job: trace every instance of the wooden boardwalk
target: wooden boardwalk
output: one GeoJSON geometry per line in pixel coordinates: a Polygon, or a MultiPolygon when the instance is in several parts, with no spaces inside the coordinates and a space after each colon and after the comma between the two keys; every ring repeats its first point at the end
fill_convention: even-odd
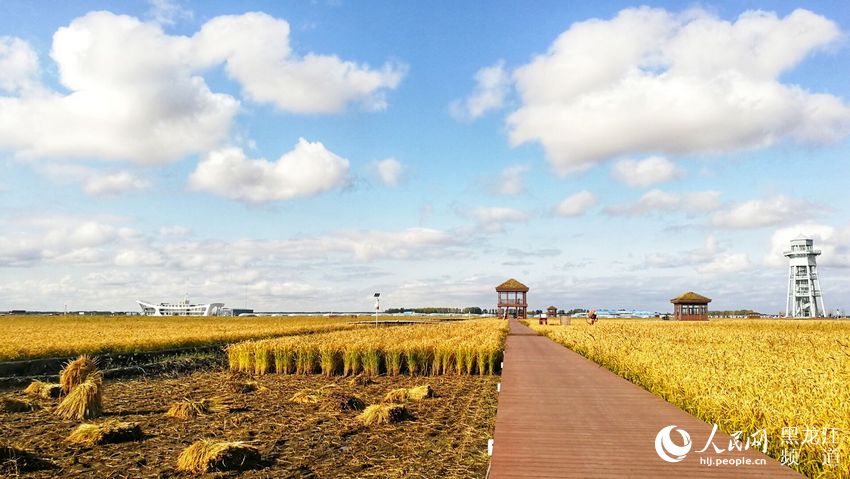
{"type": "MultiPolygon", "coordinates": [[[[507,341],[494,438],[494,449],[489,477],[493,479],[516,478],[620,478],[629,477],[762,478],[803,477],[777,461],[753,450],[715,453],[712,447],[702,453],[695,452],[705,447],[713,426],[706,423],[545,337],[537,335],[529,328],[512,319],[507,341]],[[682,461],[674,463],[666,462],[656,453],[655,438],[661,429],[671,425],[687,431],[694,446],[682,461]],[[757,465],[707,465],[700,461],[737,458],[767,461],[757,465]]],[[[712,442],[720,448],[728,448],[730,437],[718,431],[712,442]]],[[[673,430],[674,444],[682,445],[683,438],[673,430]]],[[[781,439],[768,437],[768,442],[781,439]]]]}

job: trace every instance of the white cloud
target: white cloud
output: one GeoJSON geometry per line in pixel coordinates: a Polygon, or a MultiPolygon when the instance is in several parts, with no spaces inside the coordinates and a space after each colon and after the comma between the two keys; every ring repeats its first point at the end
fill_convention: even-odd
{"type": "Polygon", "coordinates": [[[177,1],[173,0],[147,0],[150,6],[149,15],[158,23],[164,25],[174,25],[178,20],[183,19],[191,20],[194,16],[193,11],[184,7],[177,1]]]}
{"type": "Polygon", "coordinates": [[[326,149],[321,142],[309,142],[301,137],[294,149],[273,162],[263,159],[248,159],[242,149],[232,147],[214,151],[205,156],[199,163],[189,179],[190,188],[197,191],[203,191],[229,198],[254,203],[259,203],[313,196],[344,184],[349,170],[349,162],[326,149]]]}
{"type": "Polygon", "coordinates": [[[386,63],[379,71],[334,56],[309,53],[301,57],[291,50],[289,41],[290,25],[285,21],[257,11],[241,15],[217,17],[206,23],[194,38],[197,47],[195,53],[203,63],[214,64],[224,62],[227,73],[242,85],[244,95],[256,102],[271,103],[282,110],[300,113],[331,113],[343,111],[349,102],[360,101],[368,110],[381,110],[386,107],[385,90],[396,88],[406,73],[406,66],[386,63]]]}
{"type": "Polygon", "coordinates": [[[660,211],[694,213],[712,211],[720,206],[719,199],[720,193],[715,191],[704,191],[681,194],[666,192],[656,188],[645,193],[634,204],[624,204],[612,205],[605,208],[604,212],[611,215],[640,216],[660,211]]]}
{"type": "Polygon", "coordinates": [[[243,94],[253,101],[273,104],[282,110],[299,113],[325,113],[342,111],[350,102],[361,102],[371,110],[385,107],[384,92],[397,86],[404,74],[404,68],[388,65],[377,71],[331,56],[312,54],[300,57],[290,50],[288,22],[259,13],[212,18],[193,36],[167,35],[160,24],[103,11],[80,16],[54,33],[51,57],[58,69],[62,92],[37,83],[38,63],[32,48],[21,39],[4,37],[0,42],[0,90],[10,91],[10,96],[0,95],[0,148],[12,150],[22,157],[77,157],[131,161],[143,164],[165,163],[217,148],[227,137],[241,102],[229,95],[212,92],[202,75],[220,64],[242,86],[243,94]]]}
{"type": "Polygon", "coordinates": [[[561,216],[570,217],[580,216],[586,213],[586,211],[597,204],[597,198],[592,192],[585,190],[570,195],[560,202],[556,209],[556,213],[561,216]]]}
{"type": "Polygon", "coordinates": [[[747,255],[742,253],[728,253],[725,248],[721,246],[715,235],[711,234],[706,239],[703,247],[682,252],[657,252],[646,256],[642,265],[637,267],[641,269],[650,268],[679,268],[683,267],[694,268],[701,274],[719,274],[743,271],[752,268],[752,263],[747,255]]]}
{"type": "Polygon", "coordinates": [[[721,207],[720,198],[720,192],[708,190],[710,191],[705,191],[691,192],[684,195],[683,194],[682,201],[683,208],[687,211],[692,212],[706,212],[715,210],[721,207]]]}
{"type": "Polygon", "coordinates": [[[806,202],[783,195],[778,195],[771,198],[747,201],[727,206],[725,211],[717,211],[712,217],[712,224],[717,227],[738,229],[747,228],[756,228],[786,223],[795,220],[798,212],[810,210],[806,202]]]}
{"type": "Polygon", "coordinates": [[[632,187],[646,187],[680,178],[684,175],[684,171],[674,163],[665,157],[652,156],[642,160],[628,159],[621,160],[615,164],[612,170],[612,174],[616,179],[625,184],[632,187]]]}
{"type": "Polygon", "coordinates": [[[163,237],[184,237],[189,235],[193,232],[191,229],[185,226],[179,225],[173,225],[171,226],[164,226],[159,228],[159,235],[163,237]]]}
{"type": "Polygon", "coordinates": [[[36,54],[26,42],[20,39],[11,37],[0,37],[0,91],[15,93],[19,91],[31,89],[36,83],[36,77],[38,70],[38,59],[36,54]]]}
{"type": "Polygon", "coordinates": [[[383,184],[392,187],[398,186],[402,181],[404,174],[404,166],[401,162],[394,158],[387,158],[376,163],[376,170],[379,178],[383,184]]]}
{"type": "Polygon", "coordinates": [[[147,189],[152,185],[149,181],[138,177],[132,173],[125,171],[101,170],[73,164],[55,163],[49,163],[39,170],[53,181],[59,183],[78,182],[82,184],[85,192],[95,196],[113,196],[147,189]]]}
{"type": "Polygon", "coordinates": [[[712,258],[709,262],[697,268],[698,272],[706,274],[723,274],[743,271],[749,269],[752,265],[747,255],[742,253],[735,254],[729,253],[725,253],[712,258]]]}
{"type": "Polygon", "coordinates": [[[527,221],[530,217],[528,213],[513,208],[501,207],[479,207],[461,211],[460,214],[475,221],[474,229],[490,233],[499,233],[504,231],[507,224],[527,221]]]}
{"type": "Polygon", "coordinates": [[[526,165],[513,165],[503,169],[498,178],[493,178],[489,179],[490,186],[492,191],[497,194],[507,196],[515,196],[523,194],[526,190],[524,175],[530,168],[526,165]]]}
{"type": "Polygon", "coordinates": [[[458,120],[473,120],[492,110],[502,107],[511,87],[510,77],[505,69],[505,62],[501,60],[494,65],[480,69],[475,75],[476,85],[472,93],[465,100],[457,100],[451,103],[449,109],[452,116],[458,120]]]}
{"type": "Polygon", "coordinates": [[[122,194],[127,192],[143,190],[150,187],[150,183],[146,180],[140,179],[128,172],[117,172],[113,173],[105,173],[92,175],[85,182],[84,189],[88,194],[97,195],[115,195],[122,194]]]}
{"type": "Polygon", "coordinates": [[[87,157],[128,160],[149,164],[176,160],[188,154],[204,151],[217,145],[227,134],[239,103],[230,96],[211,92],[202,78],[195,75],[190,65],[192,56],[190,38],[165,35],[158,25],[106,12],[95,12],[76,19],[55,32],[51,56],[58,67],[60,84],[70,92],[65,94],[42,87],[34,92],[23,92],[17,96],[0,97],[0,147],[9,148],[26,157],[87,157]]]}
{"type": "Polygon", "coordinates": [[[524,221],[528,219],[528,214],[517,209],[501,207],[481,207],[472,209],[468,212],[469,216],[481,223],[500,223],[524,221]]]}
{"type": "Polygon", "coordinates": [[[850,268],[850,225],[838,226],[810,223],[803,223],[776,230],[771,237],[769,251],[764,260],[767,265],[776,266],[788,266],[788,259],[784,257],[783,253],[790,249],[790,241],[800,235],[814,240],[814,248],[823,251],[817,260],[819,265],[826,266],[850,268]]]}
{"type": "Polygon", "coordinates": [[[665,153],[671,155],[724,152],[769,146],[786,139],[815,144],[836,141],[850,133],[850,108],[840,98],[827,94],[811,93],[798,86],[780,82],[781,75],[797,66],[809,54],[840,39],[840,30],[834,22],[805,10],[796,10],[782,19],[765,11],[746,11],[733,22],[722,20],[703,10],[693,9],[680,14],[645,7],[623,10],[612,20],[592,19],[574,24],[557,38],[548,51],[515,71],[513,76],[523,104],[507,118],[513,145],[529,142],[541,142],[552,165],[560,174],[586,169],[606,159],[621,155],[641,153],[665,153]]]}
{"type": "Polygon", "coordinates": [[[125,267],[156,266],[160,266],[165,264],[165,260],[160,252],[152,249],[137,248],[119,251],[114,258],[115,265],[125,267]]]}

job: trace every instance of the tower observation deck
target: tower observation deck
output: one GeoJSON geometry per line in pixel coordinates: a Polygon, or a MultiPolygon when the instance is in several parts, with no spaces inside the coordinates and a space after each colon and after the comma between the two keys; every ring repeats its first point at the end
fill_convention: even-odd
{"type": "Polygon", "coordinates": [[[813,249],[813,239],[799,237],[791,240],[791,249],[784,252],[784,256],[789,258],[789,270],[786,309],[785,317],[808,318],[823,317],[825,312],[816,263],[816,258],[822,251],[813,249]]]}

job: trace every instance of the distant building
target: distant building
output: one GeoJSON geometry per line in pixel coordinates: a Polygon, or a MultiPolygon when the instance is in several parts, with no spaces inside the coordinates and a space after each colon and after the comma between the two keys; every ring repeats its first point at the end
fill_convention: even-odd
{"type": "Polygon", "coordinates": [[[527,294],[529,288],[515,279],[511,278],[496,287],[498,297],[497,306],[499,318],[507,319],[508,317],[527,319],[527,294]]]}
{"type": "Polygon", "coordinates": [[[791,240],[791,249],[784,252],[784,256],[789,258],[789,271],[785,317],[814,318],[824,316],[826,310],[824,306],[816,264],[816,256],[820,255],[822,251],[813,249],[813,240],[801,236],[791,240]]]}
{"type": "Polygon", "coordinates": [[[187,298],[176,303],[167,303],[153,304],[144,302],[140,300],[137,301],[142,310],[142,314],[148,316],[218,316],[222,314],[224,303],[195,304],[191,304],[187,298]]]}
{"type": "Polygon", "coordinates": [[[674,319],[680,321],[708,321],[708,303],[712,301],[711,299],[690,291],[670,300],[674,305],[674,319]]]}

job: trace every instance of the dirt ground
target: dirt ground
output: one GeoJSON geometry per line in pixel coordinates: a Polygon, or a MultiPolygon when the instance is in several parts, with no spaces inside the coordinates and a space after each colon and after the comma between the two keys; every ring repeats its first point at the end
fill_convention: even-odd
{"type": "MultiPolygon", "coordinates": [[[[60,419],[50,412],[56,400],[40,399],[43,408],[34,412],[0,413],[0,443],[19,447],[48,462],[46,469],[19,474],[23,477],[43,478],[54,477],[132,478],[153,477],[192,477],[175,469],[178,454],[194,441],[205,438],[234,441],[249,441],[260,449],[264,463],[254,470],[209,474],[204,477],[280,478],[484,478],[488,466],[487,439],[492,437],[497,403],[496,377],[460,376],[418,377],[377,377],[374,384],[359,386],[350,384],[350,378],[337,377],[268,375],[253,378],[224,371],[208,371],[175,378],[146,378],[106,382],[104,394],[105,419],[139,422],[145,435],[142,441],[87,447],[70,444],[65,439],[79,423],[60,419]],[[297,404],[288,400],[299,390],[319,388],[332,383],[369,404],[380,402],[387,390],[429,383],[437,397],[406,403],[413,418],[400,423],[368,427],[361,425],[355,411],[325,411],[316,404],[297,404]],[[172,403],[184,398],[199,399],[220,396],[235,409],[183,421],[163,415],[172,403]],[[262,388],[252,392],[237,392],[236,385],[255,379],[262,388]]],[[[15,475],[14,471],[0,469],[0,475],[15,475]]]]}

